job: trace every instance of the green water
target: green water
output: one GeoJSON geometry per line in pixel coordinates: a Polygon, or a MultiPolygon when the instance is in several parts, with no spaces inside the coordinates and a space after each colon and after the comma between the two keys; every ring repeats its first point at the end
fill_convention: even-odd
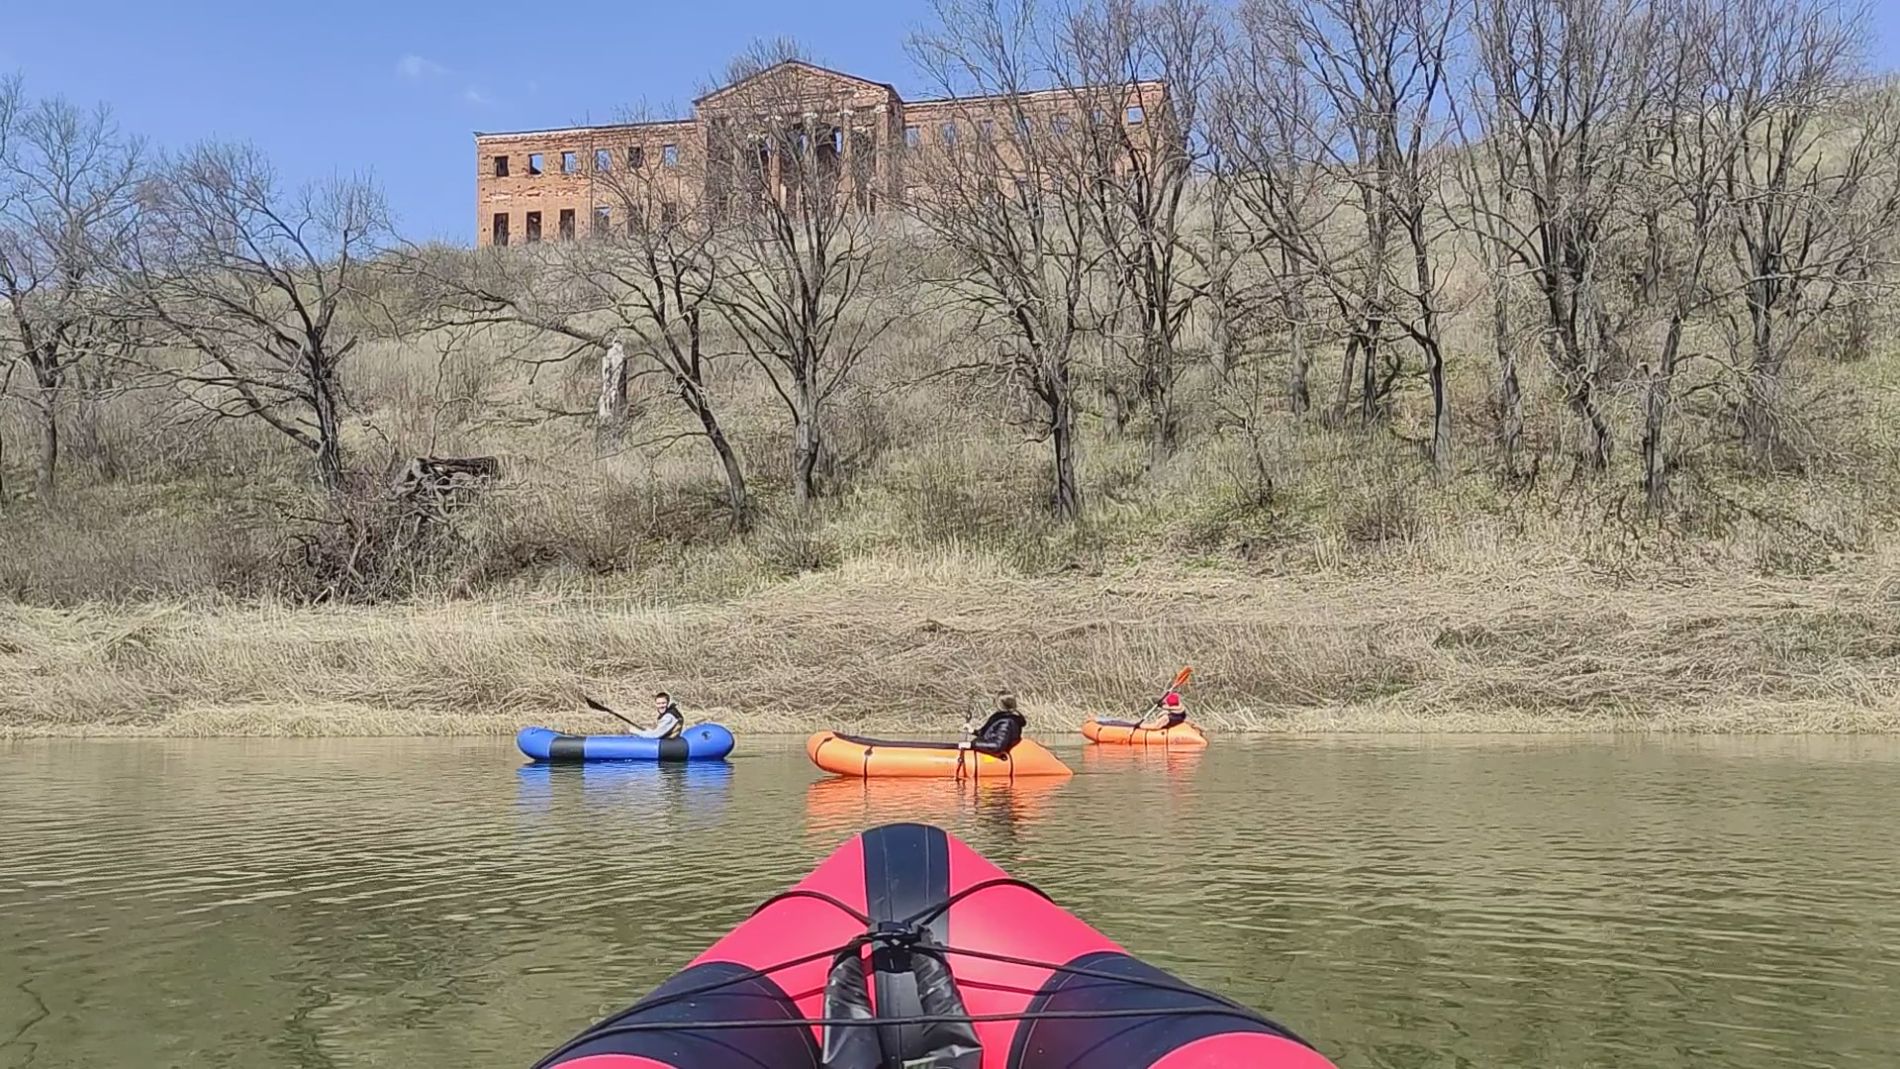
{"type": "Polygon", "coordinates": [[[601,1013],[636,998],[855,830],[892,819],[920,819],[945,826],[1148,959],[1270,1012],[1349,1067],[1900,1066],[1900,740],[1542,741],[1406,740],[1220,742],[1199,760],[1058,748],[1079,774],[1061,785],[970,794],[950,784],[823,784],[791,740],[748,743],[728,767],[524,769],[506,741],[136,741],[0,744],[0,1067],[521,1067],[601,1013]]]}

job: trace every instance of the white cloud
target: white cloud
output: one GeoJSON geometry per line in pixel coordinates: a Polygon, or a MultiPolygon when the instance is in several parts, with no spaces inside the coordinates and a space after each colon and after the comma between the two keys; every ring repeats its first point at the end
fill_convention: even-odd
{"type": "Polygon", "coordinates": [[[484,106],[493,103],[493,99],[476,86],[470,85],[464,88],[461,95],[463,100],[471,105],[484,106]]]}
{"type": "Polygon", "coordinates": [[[399,76],[407,80],[414,81],[436,78],[449,73],[448,68],[441,64],[422,56],[412,53],[403,55],[397,62],[396,69],[399,76]]]}

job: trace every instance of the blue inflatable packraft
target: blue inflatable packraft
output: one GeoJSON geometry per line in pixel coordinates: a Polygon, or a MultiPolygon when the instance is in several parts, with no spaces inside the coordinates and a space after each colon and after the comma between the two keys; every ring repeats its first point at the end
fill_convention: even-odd
{"type": "Polygon", "coordinates": [[[525,727],[517,734],[517,745],[525,755],[537,761],[591,761],[614,760],[657,761],[721,760],[731,752],[735,744],[734,736],[723,726],[711,722],[686,727],[679,736],[667,739],[654,739],[628,735],[566,735],[541,727],[525,727]]]}

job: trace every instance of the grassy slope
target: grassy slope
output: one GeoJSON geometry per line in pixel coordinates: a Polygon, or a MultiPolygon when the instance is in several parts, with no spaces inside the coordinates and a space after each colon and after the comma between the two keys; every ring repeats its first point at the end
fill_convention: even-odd
{"type": "MultiPolygon", "coordinates": [[[[1618,467],[1599,479],[1573,480],[1560,457],[1574,426],[1538,366],[1527,367],[1528,439],[1544,458],[1534,486],[1500,487],[1487,448],[1486,361],[1463,355],[1454,362],[1458,472],[1433,486],[1414,452],[1426,416],[1418,384],[1407,384],[1389,431],[1330,430],[1277,413],[1275,367],[1229,385],[1199,373],[1183,384],[1184,453],[1150,473],[1137,435],[1114,440],[1094,417],[1085,424],[1086,524],[1070,532],[1042,518],[1047,450],[1013,426],[1006,398],[947,380],[893,390],[957,352],[958,335],[919,324],[878,354],[834,412],[838,495],[803,518],[785,503],[784,424],[759,378],[734,361],[717,385],[765,514],[757,534],[737,542],[721,534],[709,464],[693,442],[598,457],[579,423],[541,418],[547,408],[585,408],[591,368],[529,378],[498,343],[442,358],[428,345],[372,345],[352,365],[356,456],[500,453],[509,467],[505,484],[460,521],[453,550],[410,577],[403,599],[371,607],[313,607],[290,596],[314,506],[299,497],[299,461],[258,428],[182,428],[159,418],[144,393],[86,412],[59,510],[15,502],[0,522],[0,735],[96,731],[298,733],[501,731],[532,719],[577,728],[612,726],[575,713],[581,689],[635,706],[657,684],[743,728],[799,730],[837,723],[947,728],[989,690],[1015,688],[1044,728],[1070,728],[1088,709],[1130,709],[1181,662],[1197,665],[1196,712],[1219,727],[1295,730],[1659,728],[1693,730],[1900,730],[1900,559],[1890,547],[1900,510],[1900,353],[1847,365],[1804,362],[1806,468],[1772,477],[1736,469],[1716,378],[1686,381],[1673,439],[1678,497],[1663,525],[1641,516],[1636,488],[1637,392],[1614,392],[1618,467]],[[1269,497],[1237,434],[1218,429],[1248,392],[1267,394],[1258,426],[1274,480],[1269,497]]],[[[655,380],[636,385],[640,431],[663,436],[679,416],[655,380]]],[[[1332,354],[1316,361],[1314,395],[1331,397],[1332,354]]],[[[0,413],[9,443],[28,441],[16,414],[0,413]]],[[[1484,353],[1482,339],[1453,333],[1461,353],[1484,353]]]]}
{"type": "Polygon", "coordinates": [[[1215,727],[1257,730],[1900,730],[1900,588],[1891,565],[1802,579],[1613,584],[1586,572],[1503,569],[1488,575],[1377,574],[1276,577],[1139,567],[1086,577],[1024,579],[986,558],[864,559],[718,603],[641,608],[620,599],[516,597],[367,608],[0,609],[0,723],[11,733],[444,733],[509,730],[527,720],[580,729],[611,726],[575,711],[582,690],[638,709],[650,684],[665,685],[701,710],[747,730],[802,730],[832,724],[949,730],[984,690],[1017,688],[1042,731],[1072,729],[1089,710],[1137,708],[1178,663],[1196,664],[1195,712],[1215,727]]]}

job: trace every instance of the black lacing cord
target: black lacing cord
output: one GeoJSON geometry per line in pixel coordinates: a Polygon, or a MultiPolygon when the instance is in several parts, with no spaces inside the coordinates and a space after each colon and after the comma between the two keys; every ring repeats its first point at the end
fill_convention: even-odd
{"type": "MultiPolygon", "coordinates": [[[[1208,998],[1234,1011],[1257,1017],[1256,1013],[1239,1003],[1218,994],[1188,985],[1120,975],[1116,973],[992,952],[928,943],[923,947],[940,953],[1039,969],[1072,976],[1139,985],[1172,993],[1208,998]]],[[[979,892],[1005,886],[1027,890],[1048,901],[1054,900],[1034,884],[1014,877],[1004,876],[976,882],[954,893],[941,902],[896,920],[897,927],[914,928],[927,926],[957,903],[979,892]]],[[[873,923],[870,917],[831,895],[821,892],[795,888],[769,899],[754,910],[753,916],[784,899],[809,898],[829,904],[867,926],[873,923]]],[[[868,933],[855,940],[860,946],[871,940],[868,933]]],[[[725,982],[736,983],[750,978],[742,976],[725,982]]],[[[837,951],[841,953],[851,948],[848,944],[837,951]]]]}
{"type": "Polygon", "coordinates": [[[901,924],[914,926],[929,924],[957,903],[977,892],[1001,886],[1012,886],[1027,890],[1047,901],[1053,902],[1052,898],[1033,884],[1013,877],[1004,876],[977,882],[953,894],[940,903],[916,912],[900,920],[901,924]]]}
{"type": "MultiPolygon", "coordinates": [[[[813,952],[760,968],[752,968],[738,974],[654,998],[644,999],[609,1015],[607,1022],[636,1010],[651,1010],[770,977],[773,974],[818,960],[832,958],[858,950],[872,940],[868,931],[837,947],[813,952]]],[[[781,901],[797,898],[813,899],[833,906],[868,928],[872,923],[869,916],[829,894],[795,887],[774,896],[754,909],[753,916],[781,901]]],[[[586,1030],[535,1064],[538,1069],[584,1042],[603,1034],[612,1026],[603,1023],[586,1030]]],[[[793,1019],[761,1024],[798,1024],[803,1022],[793,1019]]]]}
{"type": "Polygon", "coordinates": [[[768,899],[753,910],[749,916],[756,916],[771,906],[788,899],[809,898],[834,906],[868,928],[873,922],[869,916],[835,897],[826,893],[798,888],[793,888],[768,899]]]}
{"type": "MultiPolygon", "coordinates": [[[[1088,979],[1095,979],[1142,986],[1161,991],[1209,999],[1226,1011],[1242,1015],[1257,1022],[1263,1021],[1288,1037],[1310,1047],[1310,1043],[1284,1026],[1265,1019],[1262,1015],[1243,1004],[1214,992],[1189,985],[1128,976],[1108,971],[1064,964],[1055,964],[1011,955],[946,946],[931,948],[942,954],[967,957],[1032,968],[1047,969],[1054,973],[1088,979]]],[[[1219,1012],[1215,1007],[1179,1007],[1149,1011],[1157,1013],[1188,1012],[1219,1012]]]]}
{"type": "MultiPolygon", "coordinates": [[[[603,1026],[588,1033],[549,1056],[558,1057],[585,1041],[616,1035],[656,1031],[743,1030],[747,1029],[804,1027],[809,1028],[911,1026],[1016,1022],[1048,1020],[1083,1020],[1175,1016],[1225,1016],[1242,1018],[1252,1023],[1262,1023],[1259,1015],[1251,1011],[1216,1005],[1202,1006],[1084,1010],[1051,1010],[985,1014],[929,1014],[899,1017],[787,1018],[781,1020],[679,1021],[643,1021],[603,1026]]],[[[1281,1037],[1299,1041],[1291,1034],[1281,1037]]]]}
{"type": "MultiPolygon", "coordinates": [[[[1033,884],[1013,877],[1004,876],[977,882],[953,894],[941,902],[896,920],[896,924],[902,926],[916,926],[928,924],[959,902],[977,892],[1001,886],[1012,886],[1027,890],[1047,901],[1053,902],[1052,898],[1033,884]]],[[[753,910],[751,916],[755,916],[772,906],[785,900],[803,898],[816,900],[832,906],[869,928],[874,922],[870,916],[827,893],[800,888],[793,888],[768,899],[753,910]]]]}
{"type": "MultiPolygon", "coordinates": [[[[796,1027],[810,1028],[995,1023],[1009,1021],[1112,1019],[1133,1017],[1211,1015],[1238,1017],[1276,1029],[1281,1035],[1310,1048],[1311,1044],[1284,1026],[1266,1020],[1255,1011],[1224,996],[1192,986],[992,952],[925,943],[922,948],[939,953],[1045,970],[1057,974],[1133,985],[1210,1000],[1214,1005],[1065,1011],[1031,1011],[978,1015],[921,1015],[906,1017],[838,1018],[786,1018],[775,1020],[699,1021],[648,1021],[598,1025],[573,1038],[535,1064],[541,1069],[581,1045],[606,1036],[665,1030],[715,1030],[796,1027]]],[[[650,1010],[766,977],[820,959],[853,953],[875,940],[876,933],[866,932],[836,948],[811,953],[629,1006],[607,1020],[638,1010],[650,1010]]],[[[974,883],[937,904],[916,912],[896,923],[903,927],[925,926],[952,906],[977,892],[1001,886],[1017,886],[1052,901],[1047,894],[1032,884],[1009,876],[974,883]]],[[[754,916],[781,900],[807,898],[830,904],[867,926],[872,923],[870,917],[827,893],[794,888],[768,899],[753,911],[754,916]]]]}
{"type": "MultiPolygon", "coordinates": [[[[609,1016],[608,1022],[637,1010],[651,1010],[667,1006],[677,1002],[716,993],[729,988],[767,978],[773,974],[818,960],[854,952],[870,941],[869,935],[860,935],[840,946],[810,953],[776,963],[768,967],[748,969],[744,972],[656,998],[643,999],[609,1016]]],[[[584,1031],[537,1062],[534,1069],[542,1069],[575,1048],[602,1035],[613,1034],[615,1029],[630,1027],[613,1025],[603,1022],[584,1031]]],[[[804,1024],[801,1019],[787,1018],[779,1021],[758,1022],[758,1026],[804,1024]]],[[[699,1022],[649,1022],[675,1028],[698,1028],[699,1022]]]]}

